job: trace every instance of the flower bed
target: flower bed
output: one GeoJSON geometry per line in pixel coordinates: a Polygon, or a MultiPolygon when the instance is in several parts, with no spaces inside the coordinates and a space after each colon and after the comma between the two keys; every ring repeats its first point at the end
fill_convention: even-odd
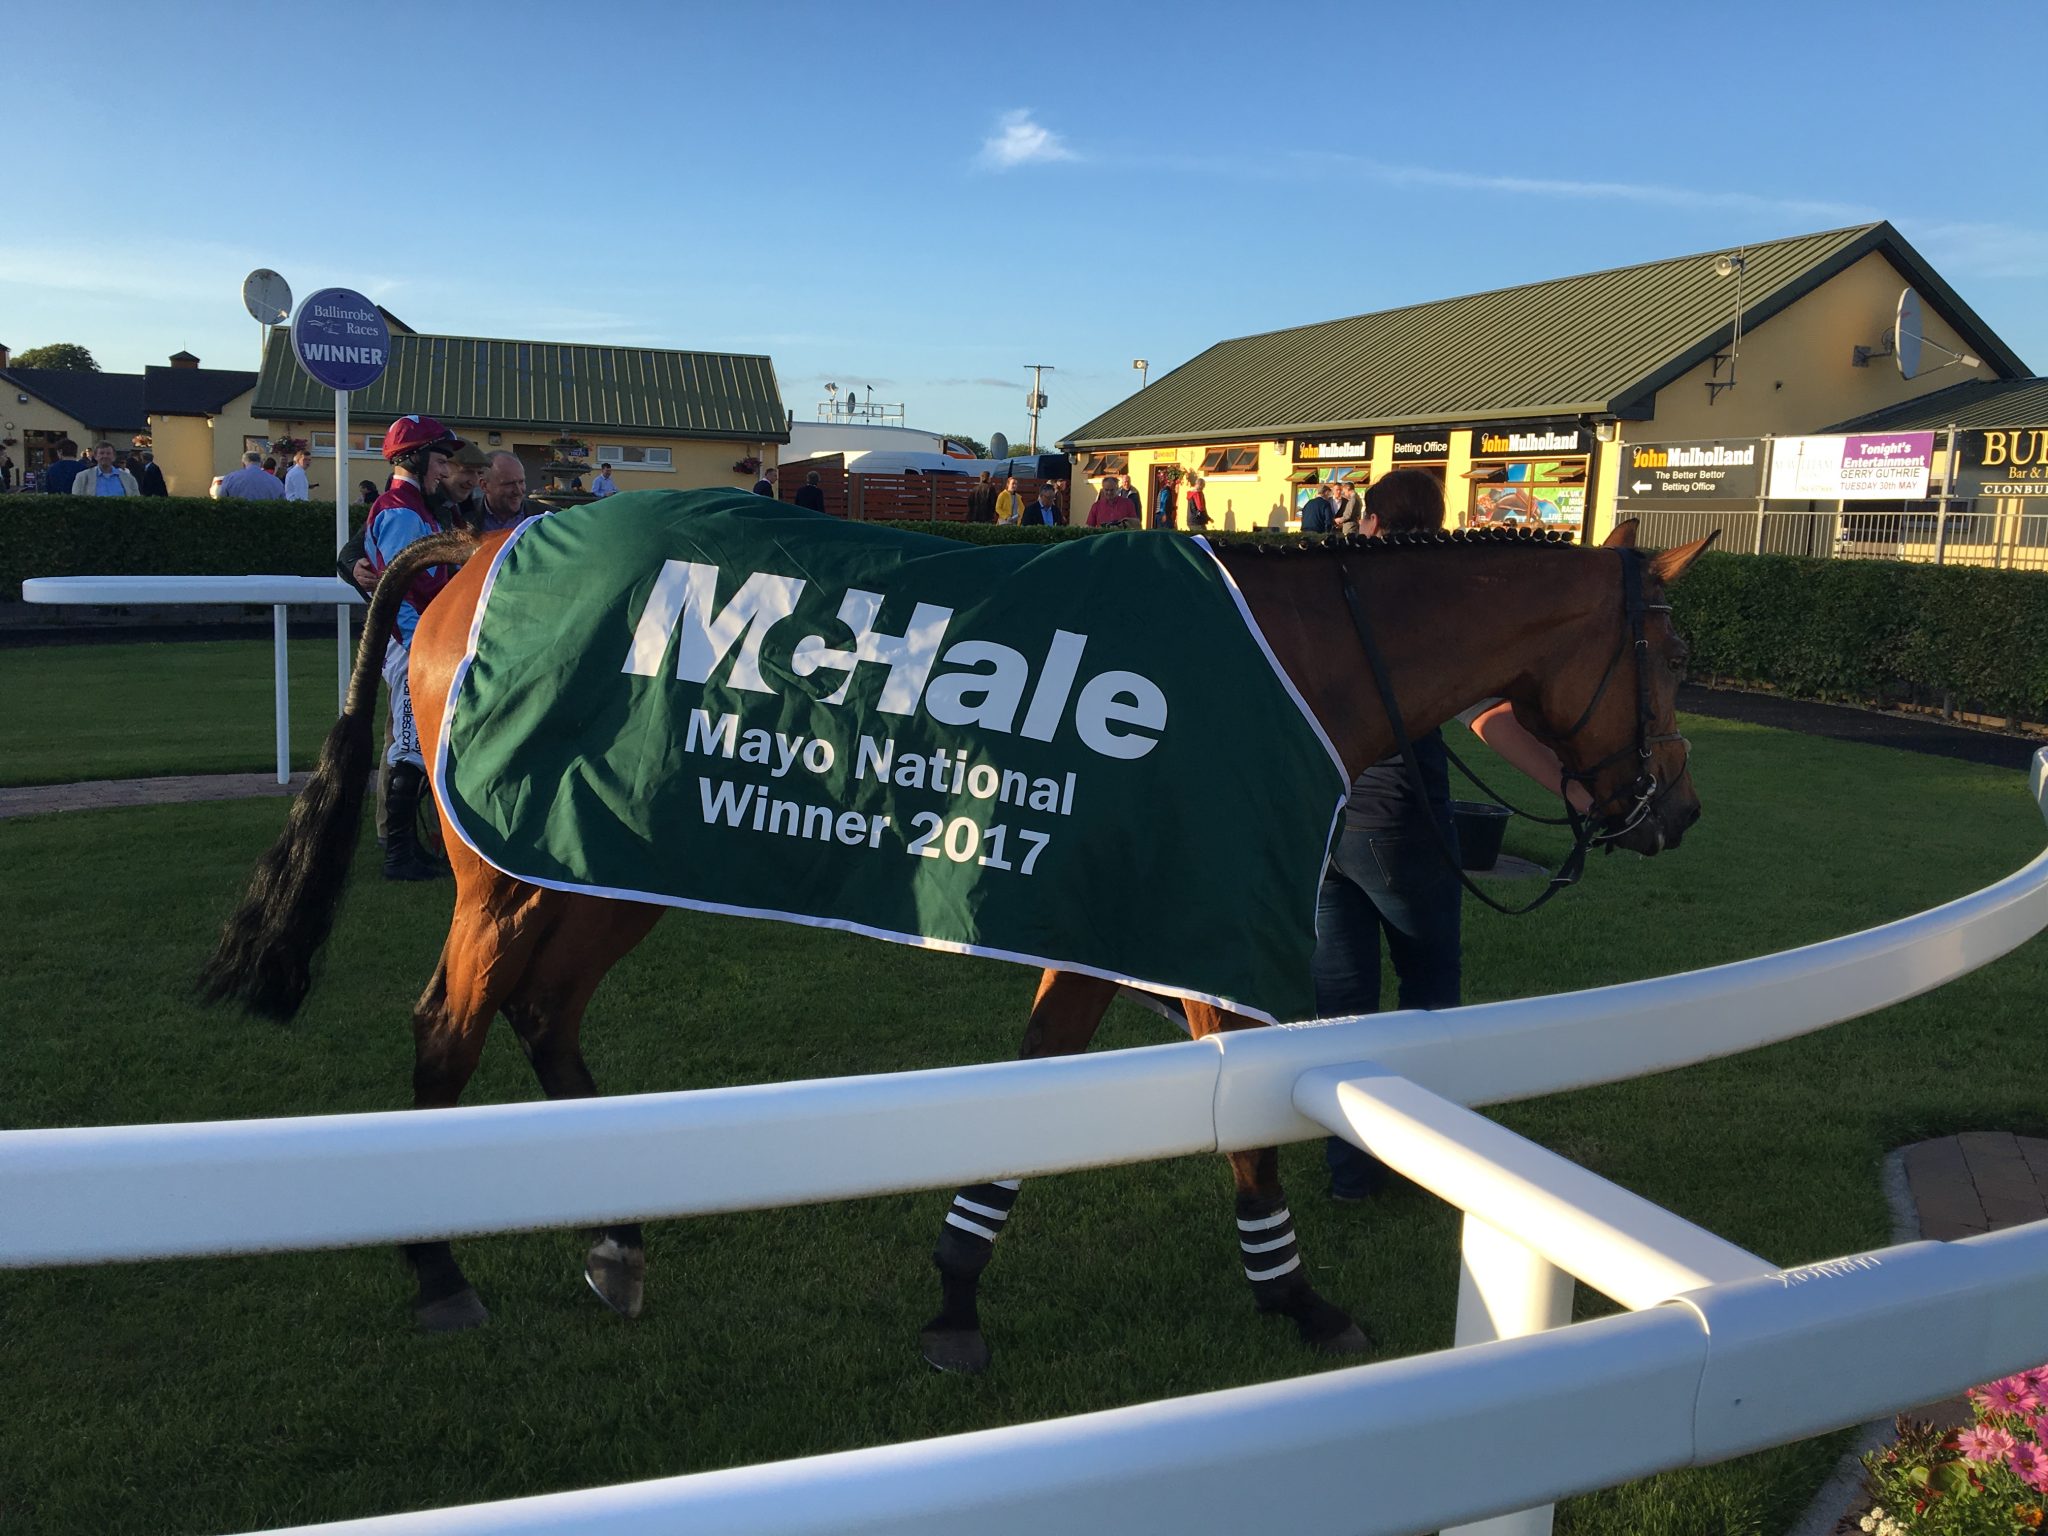
{"type": "Polygon", "coordinates": [[[2041,1530],[2048,1507],[2048,1366],[2011,1375],[1970,1390],[1973,1421],[1968,1427],[1947,1430],[1900,1415],[1894,1444],[1864,1457],[1867,1510],[1844,1518],[1837,1530],[1866,1532],[1873,1536],[2008,1536],[2041,1530]]]}

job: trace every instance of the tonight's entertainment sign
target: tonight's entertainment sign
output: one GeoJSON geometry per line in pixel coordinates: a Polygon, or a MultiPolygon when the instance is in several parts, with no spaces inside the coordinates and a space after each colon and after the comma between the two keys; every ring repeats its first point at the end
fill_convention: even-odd
{"type": "Polygon", "coordinates": [[[1779,438],[1773,445],[1768,494],[1773,499],[1804,500],[1844,500],[1922,499],[1927,495],[1936,433],[1930,432],[1779,438]]]}

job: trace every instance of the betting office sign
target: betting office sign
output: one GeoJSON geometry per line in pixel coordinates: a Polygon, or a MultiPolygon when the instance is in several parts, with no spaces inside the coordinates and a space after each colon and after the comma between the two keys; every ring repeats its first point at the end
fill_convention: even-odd
{"type": "Polygon", "coordinates": [[[303,302],[293,320],[291,334],[294,353],[307,374],[326,388],[351,392],[366,388],[383,374],[390,358],[390,330],[377,306],[360,293],[339,287],[318,291],[303,302]]]}
{"type": "Polygon", "coordinates": [[[1617,486],[1617,501],[1683,499],[1752,500],[1759,495],[1762,483],[1762,443],[1756,439],[1630,444],[1624,448],[1617,486]]]}

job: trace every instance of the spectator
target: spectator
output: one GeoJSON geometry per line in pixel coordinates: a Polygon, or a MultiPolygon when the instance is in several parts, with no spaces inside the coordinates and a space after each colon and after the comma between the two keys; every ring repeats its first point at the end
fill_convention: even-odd
{"type": "Polygon", "coordinates": [[[806,473],[804,485],[794,494],[793,501],[795,505],[821,513],[827,509],[821,485],[821,473],[815,469],[806,473]]]}
{"type": "Polygon", "coordinates": [[[264,469],[262,452],[251,449],[243,454],[243,467],[223,477],[216,495],[221,499],[277,500],[285,497],[285,489],[275,476],[264,469]]]}
{"type": "Polygon", "coordinates": [[[515,453],[499,450],[488,455],[487,464],[481,479],[477,531],[485,534],[513,527],[528,514],[525,502],[527,491],[525,466],[515,453]]]}
{"type": "Polygon", "coordinates": [[[999,524],[1015,526],[1020,522],[1023,506],[1023,500],[1017,489],[1017,478],[1013,475],[1006,478],[1003,489],[996,498],[995,519],[999,524]]]}
{"type": "Polygon", "coordinates": [[[10,456],[0,450],[0,494],[12,491],[16,465],[10,456]]]}
{"type": "Polygon", "coordinates": [[[276,458],[271,455],[265,455],[261,462],[261,467],[274,478],[278,476],[278,464],[276,458]]]}
{"type": "Polygon", "coordinates": [[[1041,482],[1036,497],[1024,508],[1021,518],[1022,526],[1054,526],[1058,521],[1057,496],[1051,482],[1041,482]]]}
{"type": "Polygon", "coordinates": [[[311,500],[312,484],[308,474],[311,458],[310,450],[302,446],[293,453],[291,465],[287,469],[284,476],[285,500],[303,502],[311,500]]]}
{"type": "Polygon", "coordinates": [[[367,507],[373,505],[379,494],[378,488],[373,481],[365,479],[358,482],[357,495],[358,504],[367,507]]]}
{"type": "Polygon", "coordinates": [[[776,487],[765,475],[756,481],[752,488],[752,493],[772,499],[778,499],[776,487]]]}
{"type": "Polygon", "coordinates": [[[115,451],[110,443],[100,443],[95,450],[95,462],[75,476],[71,494],[93,496],[137,496],[139,492],[135,477],[125,468],[117,465],[115,451]]]}
{"type": "Polygon", "coordinates": [[[1300,530],[1304,535],[1317,534],[1328,534],[1334,530],[1335,507],[1323,487],[1317,487],[1314,495],[1303,505],[1300,521],[1300,530]]]}
{"type": "Polygon", "coordinates": [[[440,520],[445,527],[460,525],[480,527],[484,516],[479,480],[492,461],[476,444],[464,441],[450,456],[438,495],[445,504],[440,513],[440,520]]]}
{"type": "Polygon", "coordinates": [[[612,477],[612,464],[605,462],[599,465],[597,474],[591,482],[590,490],[596,497],[603,498],[616,493],[618,488],[612,477]]]}
{"type": "Polygon", "coordinates": [[[71,494],[73,485],[79,475],[88,467],[86,462],[77,458],[77,444],[65,438],[56,445],[57,459],[45,468],[39,485],[43,491],[54,494],[71,494]]]}
{"type": "Polygon", "coordinates": [[[1131,521],[1134,515],[1131,502],[1122,495],[1118,476],[1112,475],[1104,477],[1099,495],[1092,506],[1087,519],[1087,526],[1093,528],[1121,526],[1131,521]]]}
{"type": "Polygon", "coordinates": [[[138,478],[141,496],[150,497],[164,497],[168,495],[167,485],[161,468],[155,462],[152,451],[146,450],[141,455],[141,470],[138,478]]]}
{"type": "Polygon", "coordinates": [[[1200,533],[1206,530],[1210,521],[1206,503],[1206,494],[1199,476],[1191,474],[1188,478],[1188,488],[1185,498],[1187,525],[1191,532],[1200,533]]]}
{"type": "Polygon", "coordinates": [[[966,522],[989,524],[995,521],[996,514],[997,492],[993,484],[991,472],[985,470],[980,473],[979,482],[968,492],[966,522]]]}
{"type": "Polygon", "coordinates": [[[1155,501],[1153,523],[1154,529],[1173,529],[1177,526],[1175,489],[1172,481],[1162,479],[1155,501]]]}

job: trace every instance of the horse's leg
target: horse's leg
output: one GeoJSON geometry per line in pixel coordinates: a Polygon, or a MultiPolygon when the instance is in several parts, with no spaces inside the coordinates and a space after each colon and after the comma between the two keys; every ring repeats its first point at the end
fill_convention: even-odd
{"type": "MultiPolygon", "coordinates": [[[[1005,1179],[963,1188],[956,1193],[933,1257],[941,1276],[942,1310],[920,1332],[924,1359],[937,1370],[973,1374],[985,1369],[991,1356],[981,1332],[977,1303],[978,1284],[1017,1196],[1019,1180],[1005,1179]]],[[[1020,1059],[1081,1053],[1087,1048],[1118,988],[1115,983],[1073,973],[1044,971],[1020,1052],[1020,1059]]]]}
{"type": "MultiPolygon", "coordinates": [[[[536,937],[535,912],[560,896],[496,877],[481,887],[465,879],[436,972],[413,1011],[415,1047],[414,1108],[422,1109],[453,1107],[476,1067],[493,1017],[530,954],[536,937]]],[[[403,1251],[419,1282],[413,1310],[418,1327],[431,1332],[454,1331],[487,1322],[487,1311],[455,1261],[448,1241],[405,1244],[403,1251]]],[[[458,867],[458,876],[475,872],[458,867]]]]}
{"type": "MultiPolygon", "coordinates": [[[[656,906],[581,896],[564,896],[502,1008],[516,1032],[545,1094],[551,1099],[595,1097],[600,1092],[580,1050],[580,1023],[591,996],[609,969],[644,938],[666,909],[656,906]]],[[[637,1222],[608,1226],[588,1253],[584,1274],[593,1291],[622,1317],[637,1318],[643,1306],[645,1264],[643,1232],[637,1222]]]]}
{"type": "MultiPolygon", "coordinates": [[[[1325,1353],[1343,1354],[1362,1352],[1372,1347],[1369,1336],[1348,1314],[1321,1296],[1308,1282],[1292,1220],[1278,1176],[1278,1149],[1270,1147],[1228,1154],[1236,1190],[1235,1208],[1237,1235],[1245,1271],[1259,1311],[1287,1316],[1294,1322],[1304,1343],[1325,1353]]],[[[1188,1009],[1192,1036],[1199,1039],[1217,1031],[1258,1027],[1257,1021],[1190,1001],[1188,1009]]]]}

